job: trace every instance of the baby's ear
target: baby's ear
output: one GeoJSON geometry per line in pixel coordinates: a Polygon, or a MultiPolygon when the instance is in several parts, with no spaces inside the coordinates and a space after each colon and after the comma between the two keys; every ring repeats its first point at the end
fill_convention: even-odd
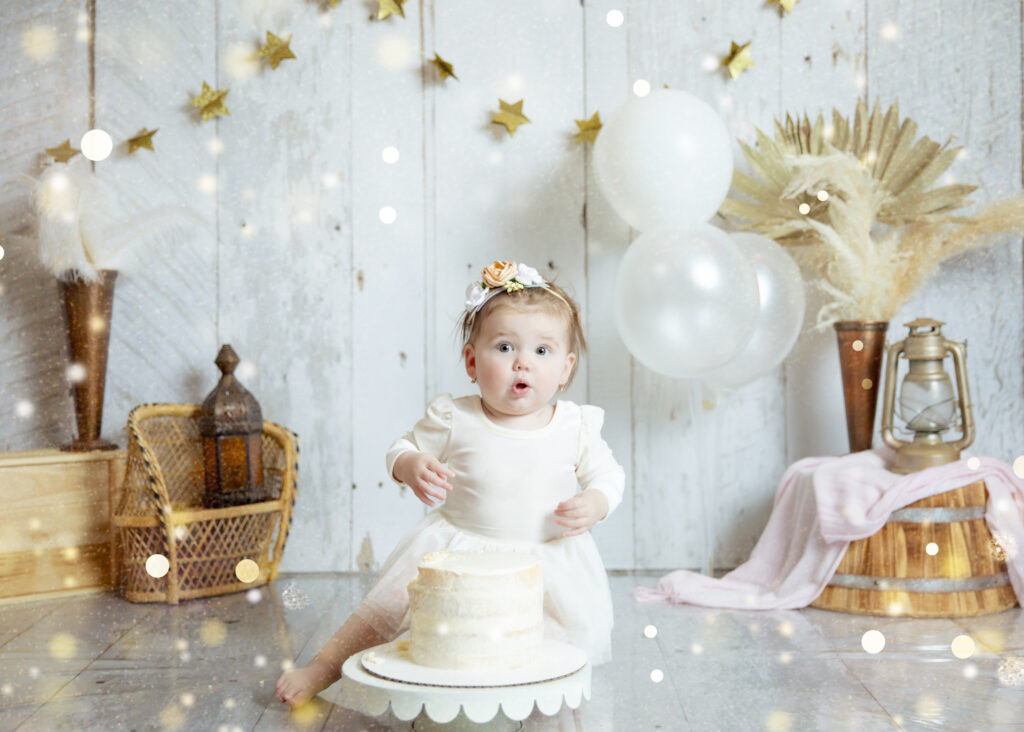
{"type": "Polygon", "coordinates": [[[475,378],[475,350],[472,344],[467,344],[464,349],[463,353],[466,372],[470,378],[475,378]]]}

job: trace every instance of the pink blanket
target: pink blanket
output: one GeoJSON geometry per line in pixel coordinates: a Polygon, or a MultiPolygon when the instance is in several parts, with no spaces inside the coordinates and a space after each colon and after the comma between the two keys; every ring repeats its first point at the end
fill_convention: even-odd
{"type": "Polygon", "coordinates": [[[985,516],[989,529],[1005,543],[1009,578],[1020,603],[1024,597],[1024,553],[1016,549],[1024,547],[1024,484],[1003,461],[979,457],[977,467],[970,469],[966,455],[958,462],[902,476],[884,469],[888,447],[837,457],[807,458],[794,463],[783,476],[767,526],[746,563],[718,579],[681,569],[661,577],[656,590],[638,587],[633,595],[641,602],[662,600],[711,607],[750,609],[804,608],[818,597],[835,572],[850,542],[873,535],[887,522],[890,513],[916,501],[983,479],[990,494],[985,516]]]}

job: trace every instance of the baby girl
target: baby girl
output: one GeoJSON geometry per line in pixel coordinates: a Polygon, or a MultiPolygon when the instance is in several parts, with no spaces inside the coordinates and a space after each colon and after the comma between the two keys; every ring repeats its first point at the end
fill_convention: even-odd
{"type": "Polygon", "coordinates": [[[589,529],[603,520],[623,499],[624,473],[601,436],[603,409],[552,398],[570,384],[586,346],[578,306],[567,293],[526,264],[498,261],[483,270],[482,280],[471,283],[461,324],[465,370],[480,393],[458,398],[445,394],[432,399],[423,418],[387,451],[387,473],[433,509],[403,538],[382,566],[377,584],[308,666],[283,673],[277,683],[277,697],[295,707],[339,679],[342,662],[353,653],[395,639],[409,628],[408,583],[415,577],[421,556],[440,549],[529,552],[543,559],[545,636],[581,647],[594,665],[609,661],[612,606],[606,572],[589,529]]]}

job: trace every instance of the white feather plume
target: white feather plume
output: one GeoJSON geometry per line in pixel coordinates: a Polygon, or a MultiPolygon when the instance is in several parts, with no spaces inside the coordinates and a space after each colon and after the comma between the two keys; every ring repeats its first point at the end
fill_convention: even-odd
{"type": "Polygon", "coordinates": [[[57,278],[67,280],[79,278],[88,281],[98,281],[100,269],[120,269],[128,262],[124,255],[129,245],[149,239],[151,243],[172,243],[175,238],[202,226],[203,221],[193,210],[184,206],[163,206],[132,213],[125,210],[115,177],[100,179],[91,171],[89,162],[83,159],[73,159],[66,165],[50,165],[35,182],[35,206],[38,219],[37,232],[40,260],[57,278]]]}

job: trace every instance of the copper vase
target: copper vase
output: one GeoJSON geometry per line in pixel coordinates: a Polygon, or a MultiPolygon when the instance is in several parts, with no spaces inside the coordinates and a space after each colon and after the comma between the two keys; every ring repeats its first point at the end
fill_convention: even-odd
{"type": "Polygon", "coordinates": [[[84,377],[74,383],[73,390],[78,437],[61,449],[69,451],[85,451],[117,449],[117,445],[100,438],[114,288],[117,272],[113,270],[99,270],[100,281],[88,282],[78,279],[69,282],[60,280],[59,287],[63,302],[69,342],[71,362],[84,367],[84,377]]]}
{"type": "Polygon", "coordinates": [[[872,445],[873,430],[879,391],[881,370],[885,346],[885,338],[888,322],[880,321],[841,321],[834,324],[837,336],[845,405],[849,445],[851,453],[870,449],[872,445]]]}

